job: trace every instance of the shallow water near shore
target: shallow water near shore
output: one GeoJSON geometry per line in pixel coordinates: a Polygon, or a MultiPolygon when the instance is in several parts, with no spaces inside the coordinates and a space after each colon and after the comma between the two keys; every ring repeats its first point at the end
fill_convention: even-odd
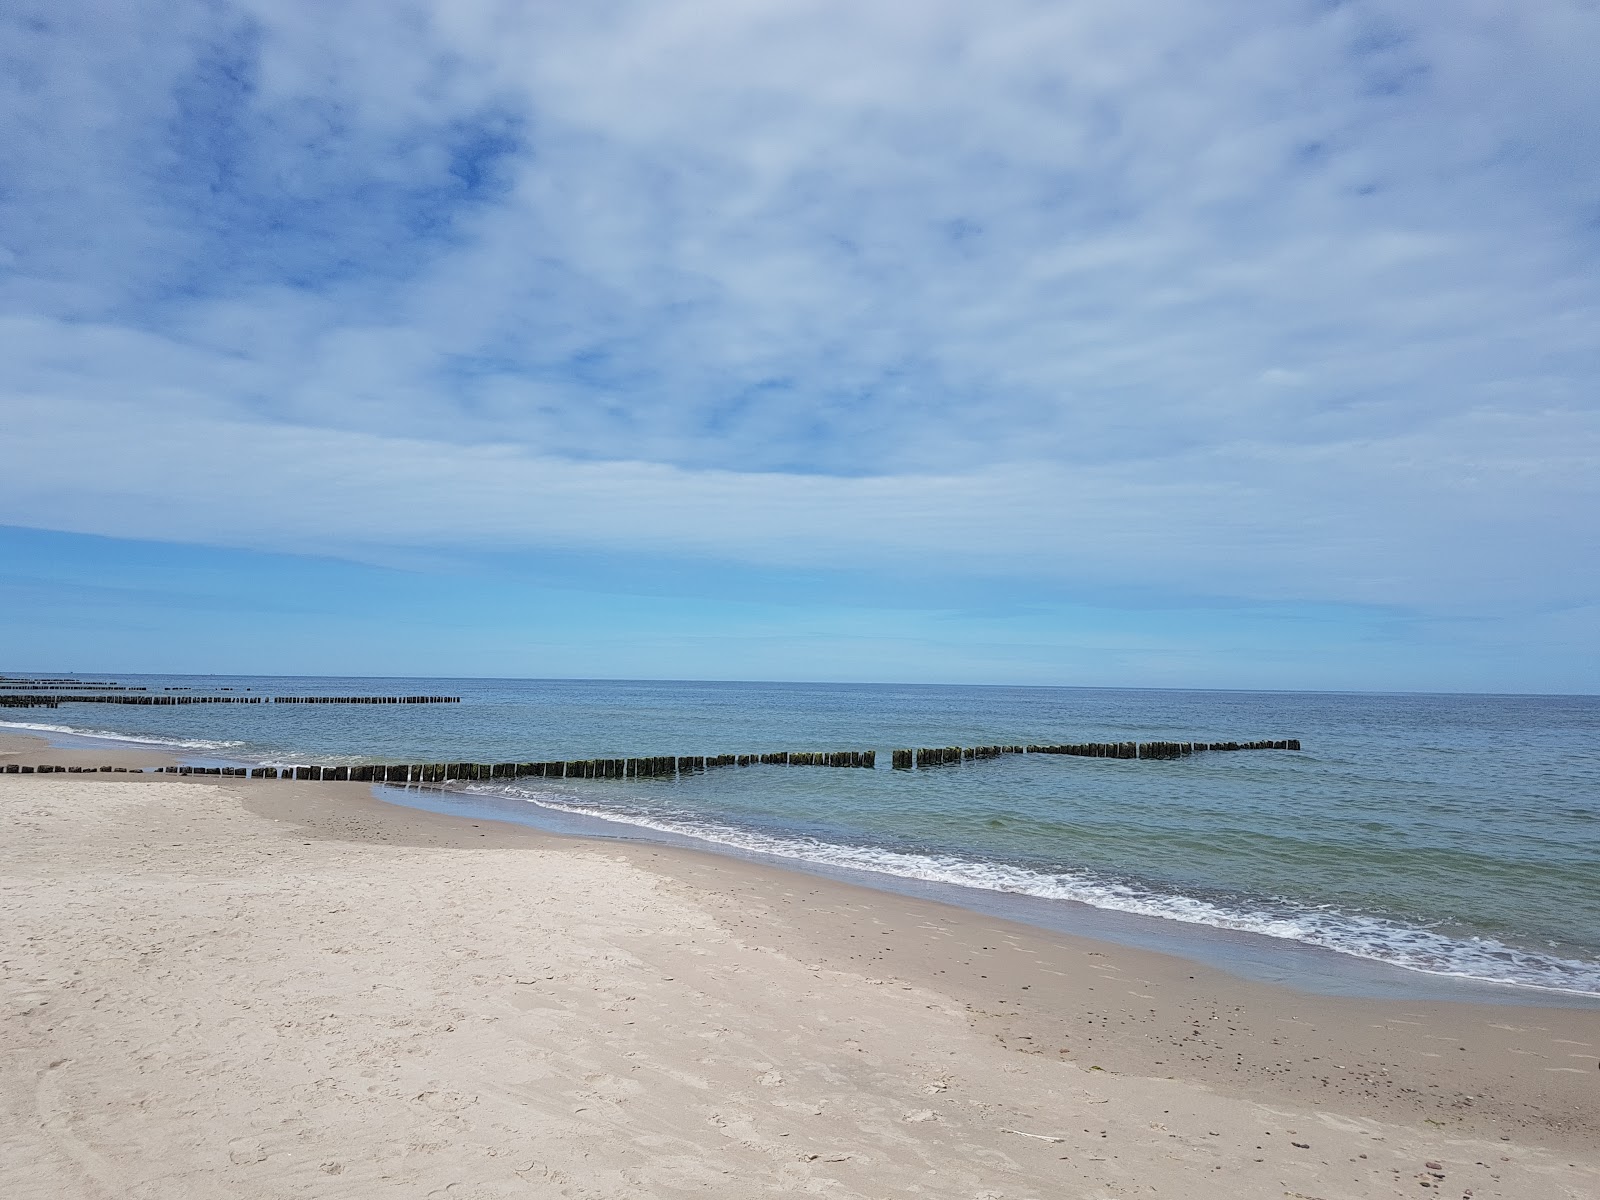
{"type": "Polygon", "coordinates": [[[1207,754],[1169,762],[1022,756],[914,771],[781,767],[726,768],[669,780],[522,781],[471,785],[496,817],[677,840],[741,855],[767,857],[1030,921],[1179,950],[1316,990],[1456,991],[1450,980],[1495,982],[1493,1000],[1600,994],[1600,698],[1146,691],[1142,690],[574,681],[390,680],[116,676],[124,684],[285,694],[455,693],[459,706],[75,706],[4,713],[8,726],[156,742],[188,756],[241,762],[476,761],[861,749],[925,746],[1104,740],[1302,739],[1305,750],[1207,754]]]}

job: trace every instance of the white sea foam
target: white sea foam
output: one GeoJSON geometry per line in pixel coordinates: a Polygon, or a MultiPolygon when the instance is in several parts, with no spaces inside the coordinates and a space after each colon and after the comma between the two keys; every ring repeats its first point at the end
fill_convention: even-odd
{"type": "Polygon", "coordinates": [[[467,791],[510,795],[557,811],[694,839],[758,854],[947,885],[1085,904],[1102,909],[1272,937],[1428,974],[1584,995],[1600,995],[1600,963],[1579,961],[1513,947],[1488,937],[1462,939],[1380,918],[1283,903],[1278,911],[1244,905],[1234,908],[1196,897],[1165,893],[1080,872],[1042,872],[1013,864],[833,843],[809,837],[777,836],[682,815],[665,817],[575,803],[570,797],[513,786],[474,785],[467,791]]]}
{"type": "Polygon", "coordinates": [[[0,727],[36,732],[62,734],[125,744],[147,745],[196,750],[223,750],[244,745],[242,741],[214,741],[208,740],[165,738],[153,735],[131,735],[105,731],[50,724],[9,721],[0,721],[0,727]]]}

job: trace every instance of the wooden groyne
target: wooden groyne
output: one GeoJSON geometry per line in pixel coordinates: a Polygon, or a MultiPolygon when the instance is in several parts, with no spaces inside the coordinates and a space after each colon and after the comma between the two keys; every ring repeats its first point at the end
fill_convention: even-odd
{"type": "MultiPolygon", "coordinates": [[[[773,765],[876,769],[876,750],[773,752],[760,754],[696,756],[662,756],[491,763],[439,763],[230,767],[175,766],[151,768],[153,772],[183,775],[207,775],[311,781],[344,781],[421,785],[529,778],[558,779],[679,779],[718,768],[773,765]]],[[[1041,754],[1131,760],[1180,759],[1197,753],[1257,750],[1301,751],[1299,738],[1236,742],[1125,742],[900,749],[891,752],[891,766],[897,770],[958,764],[1017,754],[1041,754]]],[[[0,767],[0,773],[79,773],[141,771],[137,768],[28,766],[11,763],[0,767]]]]}
{"type": "MultiPolygon", "coordinates": [[[[109,766],[91,767],[85,766],[23,765],[9,763],[0,768],[0,773],[8,774],[55,773],[144,773],[144,768],[135,767],[109,766]]],[[[233,769],[230,773],[241,775],[245,773],[245,768],[233,769]]]]}
{"type": "Polygon", "coordinates": [[[1025,748],[1020,745],[995,745],[975,747],[950,747],[895,750],[891,752],[891,766],[896,769],[909,769],[913,767],[924,767],[995,758],[1008,754],[1025,753],[1025,748]]]}
{"type": "Polygon", "coordinates": [[[183,696],[118,693],[114,694],[62,694],[58,695],[36,694],[0,694],[0,706],[58,708],[63,704],[78,703],[147,706],[175,706],[197,704],[243,704],[256,705],[268,702],[267,698],[246,696],[183,696]]]}
{"type": "Polygon", "coordinates": [[[269,702],[266,697],[238,696],[201,696],[134,694],[120,693],[116,694],[42,695],[0,696],[0,703],[15,700],[26,701],[22,706],[43,707],[58,707],[62,704],[77,703],[146,706],[174,706],[198,704],[240,704],[255,705],[269,702]]]}
{"type": "MultiPolygon", "coordinates": [[[[69,677],[14,677],[0,675],[0,688],[31,687],[43,689],[50,688],[91,688],[117,690],[133,687],[109,681],[87,681],[69,677]]],[[[133,690],[147,690],[143,687],[134,687],[133,690]]]]}
{"type": "Polygon", "coordinates": [[[34,681],[16,681],[0,681],[0,692],[25,690],[38,691],[73,691],[80,692],[87,688],[93,688],[108,692],[148,692],[148,688],[143,686],[125,685],[105,683],[57,683],[34,681]]]}
{"type": "Polygon", "coordinates": [[[891,764],[894,769],[940,766],[993,758],[1009,754],[1041,754],[1134,760],[1175,759],[1202,752],[1257,750],[1301,750],[1300,739],[1280,739],[1237,742],[1120,742],[1053,745],[1014,745],[904,749],[891,751],[891,764]]]}
{"type": "Polygon", "coordinates": [[[1087,757],[1109,757],[1143,759],[1176,759],[1197,753],[1272,750],[1301,751],[1300,739],[1267,740],[1214,742],[1176,742],[1094,743],[1082,745],[1030,747],[1030,752],[1062,754],[1087,757]]]}
{"type": "Polygon", "coordinates": [[[272,704],[415,704],[460,703],[460,696],[360,696],[338,697],[315,696],[179,695],[118,693],[112,694],[82,694],[0,693],[0,707],[41,708],[57,708],[63,703],[82,703],[147,706],[177,706],[207,704],[265,705],[272,704]]]}
{"type": "MultiPolygon", "coordinates": [[[[876,765],[876,751],[841,751],[833,752],[782,752],[765,754],[697,756],[665,756],[494,763],[369,764],[350,766],[294,766],[249,768],[251,778],[373,782],[404,784],[434,784],[527,778],[562,779],[621,779],[680,778],[718,768],[763,765],[812,766],[873,769],[876,765]]],[[[165,768],[169,773],[218,773],[220,769],[165,768]]]]}
{"type": "MultiPolygon", "coordinates": [[[[667,756],[545,761],[541,762],[394,764],[346,766],[296,766],[251,768],[247,773],[253,778],[432,784],[527,778],[560,779],[612,779],[681,778],[718,768],[775,765],[876,769],[876,750],[827,752],[783,752],[747,755],[667,756]]],[[[891,751],[893,769],[940,766],[991,759],[1010,754],[1046,754],[1132,760],[1179,759],[1196,753],[1253,750],[1301,750],[1299,738],[1237,742],[1125,742],[1058,745],[1010,745],[905,749],[891,751]]],[[[180,773],[219,773],[218,769],[165,768],[180,773]]]]}
{"type": "Polygon", "coordinates": [[[270,702],[276,704],[414,704],[459,703],[462,697],[457,696],[359,696],[339,697],[317,696],[279,696],[271,698],[270,702]]]}

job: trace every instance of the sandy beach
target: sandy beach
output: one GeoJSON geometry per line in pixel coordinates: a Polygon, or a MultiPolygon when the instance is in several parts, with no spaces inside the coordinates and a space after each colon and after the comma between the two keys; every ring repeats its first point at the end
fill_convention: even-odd
{"type": "MultiPolygon", "coordinates": [[[[1600,1193],[1600,1015],[1591,1010],[1318,997],[1245,981],[1174,958],[1032,929],[950,907],[687,850],[570,838],[399,808],[374,799],[368,786],[103,774],[0,775],[0,1191],[10,1197],[405,1197],[916,1196],[1046,1200],[1053,1197],[1592,1197],[1600,1193]]],[[[5,736],[0,762],[160,765],[160,753],[51,750],[34,738],[5,736]]]]}

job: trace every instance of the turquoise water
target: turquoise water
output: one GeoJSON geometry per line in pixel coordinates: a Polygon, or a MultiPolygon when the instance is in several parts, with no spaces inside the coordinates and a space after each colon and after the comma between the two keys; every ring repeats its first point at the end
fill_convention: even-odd
{"type": "Polygon", "coordinates": [[[1318,694],[1077,689],[645,682],[117,677],[124,684],[249,688],[268,694],[456,693],[462,704],[432,706],[81,706],[4,713],[8,725],[163,741],[203,756],[250,762],[489,761],[877,748],[879,770],[779,767],[728,768],[670,781],[524,781],[472,787],[525,805],[838,868],[1253,933],[1425,972],[1600,996],[1600,698],[1318,694]],[[887,751],[896,747],[1108,740],[1215,740],[1300,737],[1303,752],[1237,752],[1150,763],[1024,755],[910,772],[887,770],[887,751]]]}

